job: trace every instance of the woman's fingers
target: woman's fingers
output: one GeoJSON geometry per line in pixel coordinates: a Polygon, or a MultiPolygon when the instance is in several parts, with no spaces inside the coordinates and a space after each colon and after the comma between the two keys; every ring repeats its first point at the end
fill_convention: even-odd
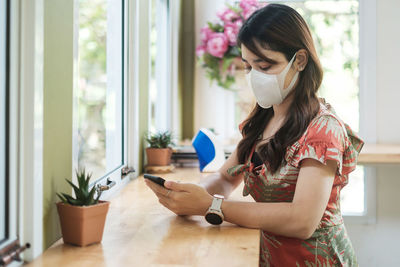
{"type": "Polygon", "coordinates": [[[162,195],[160,195],[159,197],[158,195],[159,203],[160,203],[164,206],[169,209],[171,209],[171,208],[173,204],[172,200],[169,198],[162,195]]]}
{"type": "Polygon", "coordinates": [[[145,180],[146,185],[155,193],[158,195],[161,195],[170,197],[173,192],[172,192],[168,189],[161,186],[157,184],[147,180],[145,180]]]}
{"type": "Polygon", "coordinates": [[[190,183],[183,183],[172,181],[166,181],[164,184],[165,187],[174,191],[182,191],[189,192],[193,191],[193,188],[194,184],[190,183]]]}
{"type": "Polygon", "coordinates": [[[195,184],[189,183],[179,183],[171,181],[167,181],[164,183],[164,187],[147,180],[145,180],[146,184],[157,196],[161,204],[173,212],[178,215],[200,215],[204,214],[206,210],[211,204],[212,200],[212,196],[202,187],[195,184]]]}
{"type": "Polygon", "coordinates": [[[185,213],[184,212],[180,204],[181,197],[177,196],[180,194],[188,194],[185,192],[175,192],[169,189],[167,189],[163,187],[146,180],[146,185],[155,193],[158,198],[160,204],[161,204],[165,207],[173,212],[178,215],[182,215],[185,213]]]}

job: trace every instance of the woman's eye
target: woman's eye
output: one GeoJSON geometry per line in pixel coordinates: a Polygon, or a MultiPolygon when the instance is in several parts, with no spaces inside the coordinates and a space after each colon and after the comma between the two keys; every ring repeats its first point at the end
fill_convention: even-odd
{"type": "Polygon", "coordinates": [[[266,71],[269,69],[270,69],[271,66],[266,67],[262,68],[260,67],[261,70],[266,71]]]}

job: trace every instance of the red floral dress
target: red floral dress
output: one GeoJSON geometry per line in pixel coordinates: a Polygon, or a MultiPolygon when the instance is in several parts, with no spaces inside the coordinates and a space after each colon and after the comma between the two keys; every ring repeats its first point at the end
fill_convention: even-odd
{"type": "MultiPolygon", "coordinates": [[[[308,158],[314,159],[324,164],[329,160],[335,160],[338,166],[328,204],[318,227],[309,239],[305,240],[277,235],[267,231],[261,231],[259,266],[358,266],[356,256],[344,224],[340,209],[340,192],[343,187],[348,184],[348,175],[355,169],[358,155],[364,143],[350,127],[339,119],[330,106],[321,103],[320,111],[310,124],[300,139],[287,148],[285,157],[286,161],[276,173],[271,173],[265,164],[255,167],[251,160],[256,144],[253,147],[249,157],[245,164],[239,164],[227,170],[230,175],[237,175],[244,172],[244,183],[243,196],[250,194],[256,202],[292,202],[294,195],[302,160],[308,158]]],[[[245,122],[239,125],[240,131],[245,122]]]]}

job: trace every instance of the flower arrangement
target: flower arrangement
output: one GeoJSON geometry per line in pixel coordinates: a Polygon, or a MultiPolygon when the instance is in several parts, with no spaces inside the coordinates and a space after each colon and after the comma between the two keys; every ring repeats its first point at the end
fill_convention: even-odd
{"type": "Polygon", "coordinates": [[[240,48],[237,46],[236,41],[239,30],[245,20],[257,9],[265,5],[258,2],[258,0],[241,0],[238,6],[226,5],[223,10],[217,12],[218,22],[208,22],[206,27],[201,28],[201,43],[196,49],[196,54],[202,65],[206,70],[207,76],[211,81],[215,80],[218,85],[226,89],[231,89],[231,88],[235,81],[235,59],[240,58],[240,48]]]}

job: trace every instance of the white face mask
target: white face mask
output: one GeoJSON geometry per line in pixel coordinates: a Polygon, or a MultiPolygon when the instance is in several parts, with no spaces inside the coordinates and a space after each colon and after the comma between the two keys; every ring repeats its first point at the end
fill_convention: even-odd
{"type": "Polygon", "coordinates": [[[263,108],[268,108],[274,105],[282,103],[283,101],[293,88],[295,83],[297,80],[299,72],[297,71],[289,85],[285,90],[284,87],[284,82],[287,74],[294,60],[296,53],[295,54],[290,61],[283,71],[279,75],[268,74],[258,71],[253,68],[250,72],[246,74],[246,79],[249,85],[252,89],[255,96],[258,104],[263,108]]]}

